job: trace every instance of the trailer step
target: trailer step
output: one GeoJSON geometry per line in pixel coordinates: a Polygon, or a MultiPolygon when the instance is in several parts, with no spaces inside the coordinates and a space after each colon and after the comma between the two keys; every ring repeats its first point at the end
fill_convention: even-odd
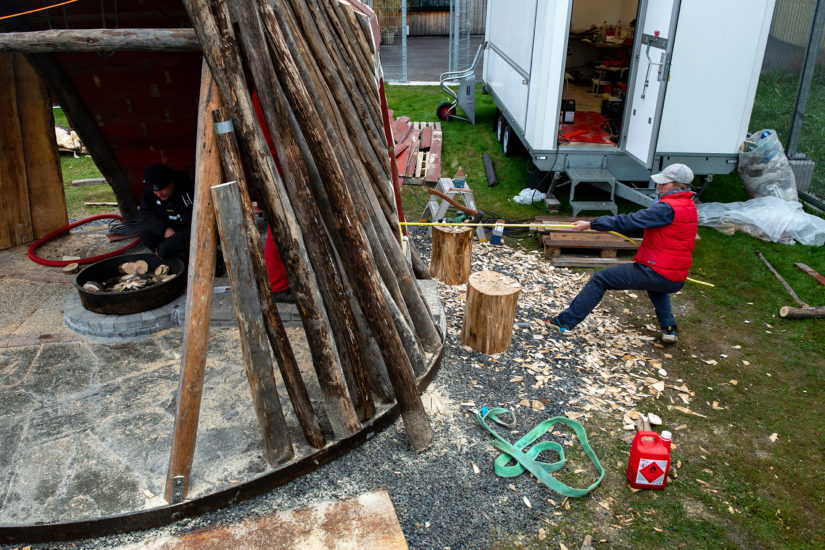
{"type": "Polygon", "coordinates": [[[613,174],[608,170],[604,169],[568,169],[565,171],[570,180],[571,184],[570,195],[570,203],[574,217],[583,210],[610,211],[614,216],[617,212],[615,201],[615,195],[617,180],[613,174]],[[581,183],[586,183],[592,186],[603,190],[609,193],[610,197],[610,201],[579,201],[575,200],[576,187],[581,183]]]}
{"type": "Polygon", "coordinates": [[[615,215],[617,214],[617,207],[614,201],[575,201],[571,200],[569,203],[572,209],[572,213],[574,217],[578,215],[579,212],[584,211],[608,211],[615,215]]]}

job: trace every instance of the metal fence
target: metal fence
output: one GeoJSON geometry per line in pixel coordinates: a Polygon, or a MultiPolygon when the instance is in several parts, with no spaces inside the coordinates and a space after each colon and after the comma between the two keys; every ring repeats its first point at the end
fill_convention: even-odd
{"type": "Polygon", "coordinates": [[[777,0],[762,67],[762,74],[757,92],[750,130],[755,131],[765,128],[771,128],[776,130],[793,164],[807,156],[815,163],[812,177],[807,180],[810,170],[797,173],[797,184],[803,192],[809,183],[808,193],[825,198],[825,38],[822,34],[823,17],[825,13],[825,0],[777,0]],[[818,47],[809,48],[810,39],[818,37],[811,30],[819,30],[818,47]],[[818,24],[814,25],[815,17],[819,11],[818,24]]]}
{"type": "Polygon", "coordinates": [[[473,4],[472,0],[451,0],[450,5],[450,18],[449,71],[457,71],[469,68],[472,61],[470,47],[470,40],[472,28],[473,4]]]}
{"type": "Polygon", "coordinates": [[[379,53],[385,81],[407,81],[407,0],[368,0],[364,2],[376,12],[381,33],[381,42],[379,53]]]}

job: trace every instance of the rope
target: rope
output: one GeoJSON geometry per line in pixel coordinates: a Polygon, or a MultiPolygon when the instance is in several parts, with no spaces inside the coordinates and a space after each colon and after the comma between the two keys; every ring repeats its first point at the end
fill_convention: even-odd
{"type": "Polygon", "coordinates": [[[127,245],[117,250],[102,255],[74,260],[50,260],[38,257],[34,254],[36,249],[56,236],[69,231],[71,229],[99,219],[123,219],[119,214],[99,214],[74,222],[54,231],[43,237],[35,241],[29,248],[27,252],[27,256],[36,263],[52,267],[64,267],[72,263],[85,264],[92,263],[118,255],[134,247],[140,242],[139,238],[127,245]]]}
{"type": "Polygon", "coordinates": [[[21,12],[14,14],[4,16],[0,16],[0,20],[12,18],[29,14],[34,13],[56,7],[62,6],[73,3],[79,0],[68,0],[63,2],[27,11],[21,12]]]}
{"type": "MultiPolygon", "coordinates": [[[[462,223],[458,224],[452,223],[426,222],[399,222],[399,226],[426,226],[437,227],[442,226],[455,227],[459,226],[474,227],[493,227],[497,226],[508,227],[521,227],[540,228],[544,227],[551,228],[564,228],[568,229],[573,227],[573,224],[510,224],[506,223],[502,224],[492,223],[462,223]]],[[[637,246],[640,246],[638,242],[620,233],[613,231],[608,231],[608,233],[618,236],[632,243],[637,246]]],[[[702,281],[688,277],[686,280],[694,283],[711,287],[715,287],[714,284],[702,281]]]]}
{"type": "Polygon", "coordinates": [[[527,470],[553,491],[568,497],[581,497],[593,490],[604,479],[605,471],[588,442],[585,430],[581,424],[565,417],[554,417],[542,422],[513,444],[502,438],[486,423],[486,418],[502,424],[497,416],[501,414],[513,414],[509,409],[484,407],[476,413],[478,421],[496,440],[492,444],[503,452],[494,460],[494,472],[501,477],[515,477],[527,470]],[[565,463],[563,446],[556,441],[542,441],[523,451],[532,443],[547,432],[556,423],[566,424],[572,428],[582,445],[584,451],[599,473],[598,479],[587,488],[576,488],[568,486],[555,478],[550,474],[561,469],[565,463]],[[551,463],[536,460],[537,456],[545,450],[555,451],[559,456],[559,460],[551,463]],[[509,465],[513,460],[515,464],[509,465]]]}

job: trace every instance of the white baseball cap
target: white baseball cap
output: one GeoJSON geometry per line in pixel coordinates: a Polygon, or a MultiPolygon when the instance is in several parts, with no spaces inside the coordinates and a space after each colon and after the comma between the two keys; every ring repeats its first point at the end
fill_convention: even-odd
{"type": "Polygon", "coordinates": [[[690,168],[684,164],[676,163],[665,167],[660,173],[652,175],[651,178],[656,184],[662,184],[670,182],[674,182],[681,185],[689,185],[693,182],[694,174],[690,168]]]}

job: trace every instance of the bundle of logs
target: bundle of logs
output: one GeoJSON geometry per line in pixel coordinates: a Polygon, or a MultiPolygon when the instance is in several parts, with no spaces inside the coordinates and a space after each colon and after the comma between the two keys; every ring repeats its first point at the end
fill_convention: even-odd
{"type": "Polygon", "coordinates": [[[413,250],[411,267],[400,244],[395,179],[386,144],[392,143],[377,58],[368,22],[347,3],[324,0],[254,0],[247,2],[184,0],[204,54],[196,193],[183,358],[174,442],[165,498],[178,502],[188,483],[196,430],[209,317],[217,227],[235,302],[244,359],[269,461],[275,465],[291,459],[294,452],[277,394],[269,351],[273,352],[307,444],[322,449],[327,442],[305,388],[285,330],[271,298],[259,234],[255,229],[250,197],[254,192],[267,218],[280,251],[307,337],[328,420],[337,439],[353,436],[375,414],[376,403],[397,401],[412,448],[420,451],[432,445],[432,431],[415,383],[443,348],[442,337],[414,279],[427,271],[413,250]],[[261,126],[270,133],[280,168],[276,167],[261,126]],[[255,114],[253,91],[261,103],[262,119],[255,114]]]}

